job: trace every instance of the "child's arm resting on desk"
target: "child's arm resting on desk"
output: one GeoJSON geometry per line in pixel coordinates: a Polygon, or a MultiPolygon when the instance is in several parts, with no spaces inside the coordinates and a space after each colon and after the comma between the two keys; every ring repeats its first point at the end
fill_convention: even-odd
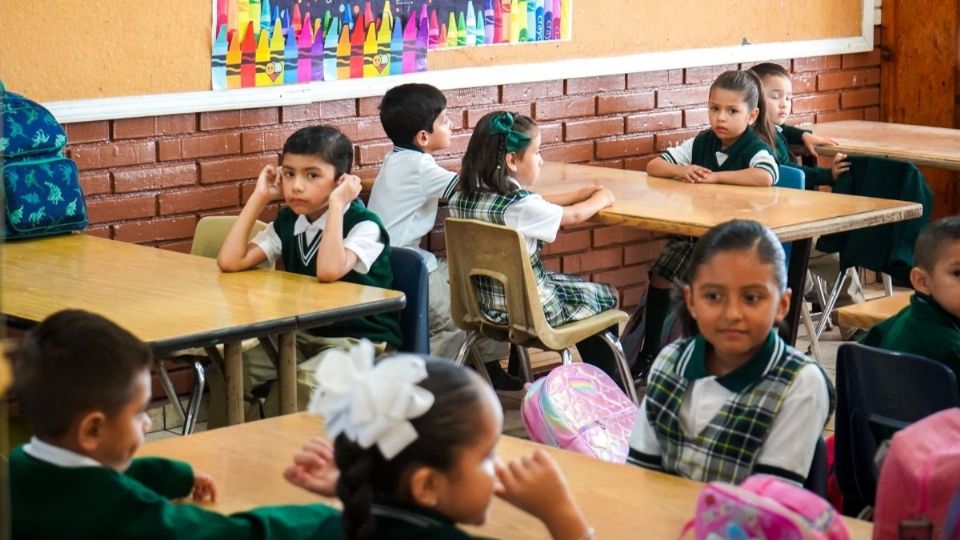
{"type": "Polygon", "coordinates": [[[192,494],[195,501],[216,500],[217,488],[213,477],[206,473],[193,470],[189,464],[174,460],[147,457],[134,459],[124,473],[124,475],[137,481],[159,494],[170,499],[177,499],[186,497],[192,494]]]}
{"type": "Polygon", "coordinates": [[[274,165],[266,165],[260,173],[254,192],[231,227],[220,249],[217,259],[219,268],[225,272],[233,272],[247,270],[254,267],[264,261],[267,257],[263,250],[255,244],[248,241],[252,229],[257,218],[268,203],[282,196],[281,178],[279,172],[274,165]]]}
{"type": "Polygon", "coordinates": [[[589,219],[602,209],[612,205],[615,199],[613,193],[602,186],[593,185],[576,192],[555,195],[547,198],[548,201],[563,207],[563,213],[560,224],[562,226],[582,223],[589,219]]]}
{"type": "Polygon", "coordinates": [[[765,150],[761,150],[754,155],[750,162],[749,167],[741,170],[731,171],[712,172],[710,176],[704,183],[714,183],[762,187],[769,187],[776,184],[779,179],[779,165],[771,153],[765,150]]]}

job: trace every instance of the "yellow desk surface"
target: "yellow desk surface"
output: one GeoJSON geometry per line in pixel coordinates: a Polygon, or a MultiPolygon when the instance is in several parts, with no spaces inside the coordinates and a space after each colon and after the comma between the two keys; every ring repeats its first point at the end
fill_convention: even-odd
{"type": "Polygon", "coordinates": [[[836,146],[819,146],[817,151],[826,155],[832,155],[839,152],[851,155],[859,155],[881,157],[912,162],[918,165],[926,165],[945,169],[960,170],[960,130],[945,128],[878,122],[850,120],[817,124],[805,127],[812,129],[815,134],[836,139],[840,144],[836,146]]]}
{"type": "Polygon", "coordinates": [[[888,297],[884,297],[857,304],[853,304],[839,308],[837,312],[838,324],[842,326],[867,330],[894,315],[909,305],[913,293],[899,293],[888,297]]]}
{"type": "Polygon", "coordinates": [[[840,232],[919,217],[923,209],[917,203],[785,188],[764,188],[711,184],[690,184],[678,181],[649,176],[642,172],[572,164],[546,163],[534,188],[537,192],[545,194],[570,191],[594,184],[603,185],[612,191],[616,198],[615,204],[599,213],[594,221],[612,224],[620,224],[665,233],[694,236],[700,236],[717,224],[733,219],[753,219],[772,229],[782,241],[806,239],[829,233],[840,232]]]}
{"type": "MultiPolygon", "coordinates": [[[[146,444],[137,454],[143,456],[159,456],[187,461],[196,468],[212,474],[219,482],[220,498],[217,503],[205,505],[210,509],[227,513],[269,504],[306,503],[322,499],[288,484],[282,477],[282,471],[291,462],[292,456],[309,437],[323,434],[322,420],[305,412],[177,438],[172,438],[146,444]]],[[[700,483],[627,465],[611,464],[568,452],[550,448],[550,452],[560,464],[579,504],[600,539],[675,539],[687,519],[693,515],[697,496],[702,487],[700,483]]],[[[539,521],[495,498],[488,522],[482,528],[467,527],[472,533],[488,537],[515,540],[549,538],[546,529],[539,521]]],[[[503,459],[518,458],[541,445],[504,435],[499,442],[498,452],[503,459]]],[[[869,523],[845,518],[853,539],[870,539],[872,529],[869,523]]]]}

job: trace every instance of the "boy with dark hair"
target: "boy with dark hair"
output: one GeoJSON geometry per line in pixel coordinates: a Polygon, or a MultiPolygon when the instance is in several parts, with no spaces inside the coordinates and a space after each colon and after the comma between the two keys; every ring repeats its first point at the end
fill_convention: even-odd
{"type": "Polygon", "coordinates": [[[914,251],[916,266],[911,270],[910,280],[916,291],[907,307],[891,318],[873,327],[860,342],[865,345],[919,355],[944,363],[956,373],[960,385],[960,216],[951,216],[929,224],[920,233],[916,241],[914,251]]]}
{"type": "MultiPolygon", "coordinates": [[[[386,156],[373,186],[369,200],[369,208],[380,217],[389,234],[393,246],[416,249],[424,257],[429,274],[429,315],[431,355],[454,359],[465,338],[464,333],[457,328],[451,317],[447,261],[437,259],[434,254],[419,247],[424,237],[433,229],[437,217],[439,201],[450,197],[456,189],[458,176],[435,163],[433,154],[451,146],[451,124],[446,111],[446,99],[443,93],[432,85],[412,83],[394,87],[385,94],[380,105],[380,117],[384,130],[394,143],[394,150],[386,156]]],[[[522,391],[522,381],[507,374],[498,361],[509,352],[506,345],[485,339],[478,343],[495,388],[502,391],[522,391]]]]}
{"type": "Polygon", "coordinates": [[[216,485],[209,475],[194,471],[186,463],[158,458],[133,458],[151,424],[145,412],[150,400],[152,355],[148,346],[123,329],[100,316],[76,309],[53,314],[26,335],[15,365],[15,391],[24,414],[36,434],[27,445],[15,448],[9,457],[13,538],[110,538],[114,539],[169,538],[310,538],[322,522],[339,518],[336,510],[322,505],[269,507],[226,516],[187,504],[173,504],[170,499],[191,496],[196,501],[216,499],[216,485]]]}

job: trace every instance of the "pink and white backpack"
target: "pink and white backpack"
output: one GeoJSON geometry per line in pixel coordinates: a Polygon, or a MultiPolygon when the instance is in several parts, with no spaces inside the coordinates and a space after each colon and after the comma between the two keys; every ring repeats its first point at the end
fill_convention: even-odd
{"type": "Polygon", "coordinates": [[[755,475],[748,478],[739,486],[713,481],[703,488],[697,501],[696,516],[685,525],[681,537],[693,528],[696,540],[744,540],[761,538],[767,540],[849,540],[849,534],[840,516],[829,503],[815,494],[773,476],[755,475]]]}
{"type": "Polygon", "coordinates": [[[629,450],[629,442],[638,408],[603,370],[589,364],[577,363],[557,367],[546,376],[529,386],[521,406],[521,417],[527,432],[532,440],[615,463],[624,463],[629,450]]]}

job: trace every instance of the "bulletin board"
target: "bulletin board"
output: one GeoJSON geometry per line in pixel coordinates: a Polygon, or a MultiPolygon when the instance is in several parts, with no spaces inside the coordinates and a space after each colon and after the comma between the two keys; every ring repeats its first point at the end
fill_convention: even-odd
{"type": "Polygon", "coordinates": [[[0,77],[9,90],[24,93],[50,106],[61,121],[100,116],[113,118],[205,110],[231,109],[375,95],[404,80],[429,81],[442,88],[454,88],[729,63],[863,51],[872,48],[874,0],[573,0],[573,27],[570,41],[460,48],[429,51],[427,73],[384,78],[377,83],[351,81],[319,82],[267,92],[251,89],[211,92],[211,4],[205,1],[77,0],[4,0],[0,2],[0,77]]]}

